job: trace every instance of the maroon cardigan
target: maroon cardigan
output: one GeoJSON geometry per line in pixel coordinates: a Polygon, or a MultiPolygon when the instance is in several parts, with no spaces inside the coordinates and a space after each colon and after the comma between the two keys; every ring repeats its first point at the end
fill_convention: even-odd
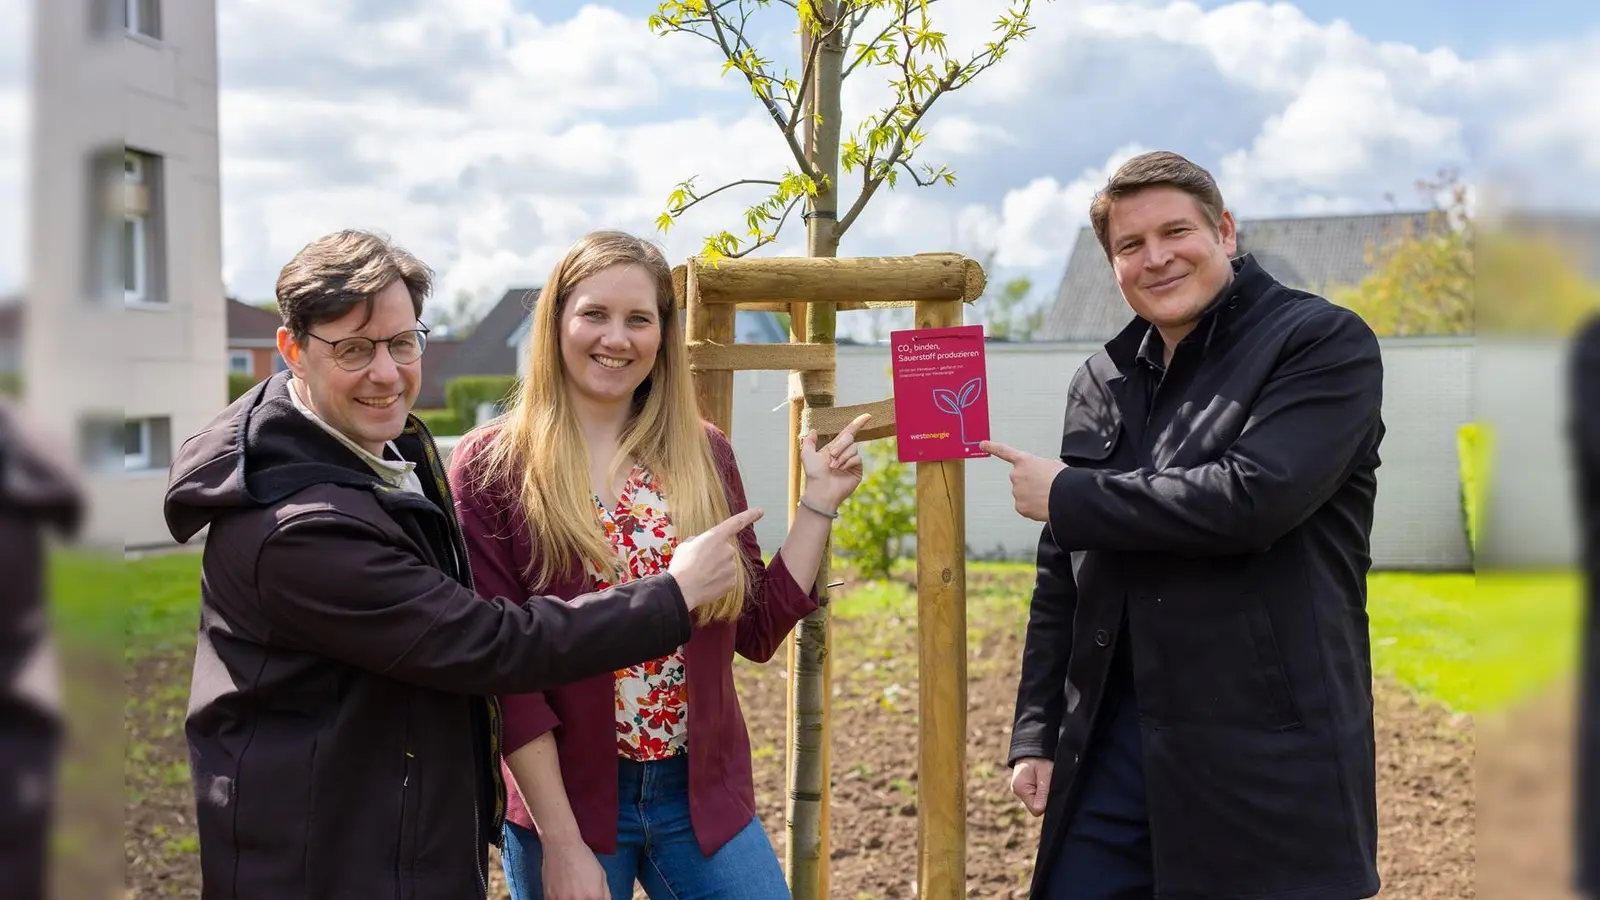
{"type": "MultiPolygon", "coordinates": [[[[732,661],[734,651],[756,662],[767,662],[799,620],[818,607],[817,589],[802,591],[778,554],[764,567],[753,527],[739,534],[740,545],[755,574],[743,611],[736,621],[696,626],[685,648],[688,698],[689,800],[691,823],[703,854],[711,855],[749,823],[755,814],[750,743],[733,682],[732,661]]],[[[540,693],[500,695],[504,721],[503,754],[508,755],[553,729],[563,781],[583,839],[594,852],[608,854],[617,851],[618,779],[613,675],[607,674],[540,693]]],[[[478,594],[485,596],[554,595],[568,600],[593,590],[585,575],[556,580],[545,589],[533,584],[525,573],[536,548],[509,485],[476,483],[473,462],[494,432],[488,429],[465,438],[452,454],[449,476],[478,594]]],[[[749,506],[730,442],[718,429],[707,427],[732,514],[749,506]]],[[[516,789],[508,792],[507,820],[531,829],[534,824],[516,789]]],[[[501,760],[508,782],[512,776],[501,760]]]]}

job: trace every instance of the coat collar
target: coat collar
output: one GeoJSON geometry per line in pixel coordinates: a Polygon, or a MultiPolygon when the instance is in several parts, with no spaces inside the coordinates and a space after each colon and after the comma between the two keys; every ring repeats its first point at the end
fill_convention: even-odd
{"type": "MultiPolygon", "coordinates": [[[[1246,254],[1230,261],[1234,275],[1208,306],[1196,328],[1186,340],[1198,339],[1203,342],[1202,353],[1217,341],[1225,339],[1233,326],[1247,315],[1276,283],[1275,279],[1261,267],[1252,254],[1246,254]]],[[[1136,315],[1118,335],[1103,346],[1119,373],[1127,373],[1136,363],[1140,347],[1152,330],[1152,323],[1136,315]]]]}

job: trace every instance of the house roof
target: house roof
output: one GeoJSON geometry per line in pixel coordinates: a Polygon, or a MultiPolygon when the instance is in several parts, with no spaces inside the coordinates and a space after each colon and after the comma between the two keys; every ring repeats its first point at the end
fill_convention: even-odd
{"type": "Polygon", "coordinates": [[[265,346],[275,346],[277,331],[283,323],[280,315],[229,297],[226,302],[226,325],[229,346],[249,346],[267,342],[265,346]]]}
{"type": "MultiPolygon", "coordinates": [[[[539,293],[537,288],[513,288],[508,290],[452,353],[444,365],[438,369],[443,380],[465,375],[515,375],[517,371],[516,354],[510,339],[526,320],[539,293]]],[[[430,343],[430,355],[434,345],[430,343]]]]}
{"type": "Polygon", "coordinates": [[[459,339],[436,337],[429,337],[422,364],[422,380],[415,406],[424,409],[436,409],[446,407],[445,387],[448,379],[448,371],[456,354],[465,341],[459,339]]]}
{"type": "MultiPolygon", "coordinates": [[[[1405,235],[1409,229],[1420,232],[1429,225],[1426,211],[1371,214],[1238,220],[1238,254],[1252,254],[1264,269],[1288,287],[1324,294],[1332,287],[1359,283],[1371,270],[1367,252],[1405,235]]],[[[1091,228],[1081,227],[1055,300],[1046,314],[1039,336],[1040,340],[1102,342],[1114,337],[1133,317],[1113,278],[1111,268],[1091,228]]]]}

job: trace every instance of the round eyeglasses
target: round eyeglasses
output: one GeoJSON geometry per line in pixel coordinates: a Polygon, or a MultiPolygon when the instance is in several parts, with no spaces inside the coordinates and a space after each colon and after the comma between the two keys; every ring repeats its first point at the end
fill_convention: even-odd
{"type": "Polygon", "coordinates": [[[413,363],[420,359],[425,349],[428,329],[421,328],[404,331],[385,339],[372,339],[364,337],[351,337],[330,341],[307,331],[307,335],[329,345],[336,365],[347,371],[358,371],[370,364],[375,357],[377,344],[386,344],[391,358],[399,366],[413,363]]]}

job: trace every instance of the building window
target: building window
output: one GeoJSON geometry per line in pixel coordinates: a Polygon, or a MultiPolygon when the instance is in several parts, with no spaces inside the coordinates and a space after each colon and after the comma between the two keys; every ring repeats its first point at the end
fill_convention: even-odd
{"type": "Polygon", "coordinates": [[[150,468],[151,452],[151,429],[149,420],[145,419],[126,420],[124,440],[125,470],[136,471],[150,468]]]}
{"type": "Polygon", "coordinates": [[[166,417],[151,417],[125,420],[123,445],[124,455],[124,471],[137,472],[164,469],[170,465],[171,435],[170,419],[166,417]]]}
{"type": "Polygon", "coordinates": [[[129,33],[159,40],[161,36],[160,21],[160,0],[123,0],[124,24],[129,33]]]}
{"type": "Polygon", "coordinates": [[[250,350],[230,350],[228,359],[229,373],[249,375],[254,375],[253,354],[250,350]]]}
{"type": "Polygon", "coordinates": [[[123,165],[124,218],[121,240],[121,263],[125,303],[131,304],[147,304],[163,302],[164,293],[160,288],[158,261],[161,257],[158,238],[160,231],[159,177],[160,159],[153,155],[128,149],[124,154],[123,165]]]}

